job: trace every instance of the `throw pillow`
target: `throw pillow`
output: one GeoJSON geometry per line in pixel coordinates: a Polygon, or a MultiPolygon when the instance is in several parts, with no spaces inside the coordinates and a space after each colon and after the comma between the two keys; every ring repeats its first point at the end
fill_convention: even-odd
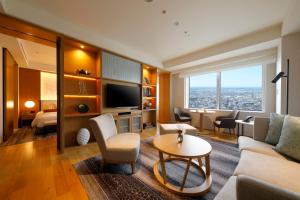
{"type": "Polygon", "coordinates": [[[282,131],[279,141],[275,148],[276,151],[285,155],[298,161],[300,161],[300,117],[286,116],[283,124],[282,131]]]}
{"type": "Polygon", "coordinates": [[[286,115],[282,115],[275,113],[271,113],[270,116],[270,120],[268,132],[266,138],[265,137],[265,142],[270,144],[273,145],[277,145],[277,144],[279,141],[285,116],[286,115]]]}

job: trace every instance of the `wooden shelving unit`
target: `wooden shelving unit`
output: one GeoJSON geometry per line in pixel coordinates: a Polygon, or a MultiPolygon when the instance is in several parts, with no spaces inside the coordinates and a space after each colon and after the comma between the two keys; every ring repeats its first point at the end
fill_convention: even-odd
{"type": "Polygon", "coordinates": [[[149,127],[145,129],[156,127],[157,117],[157,83],[158,77],[157,68],[149,66],[145,64],[142,64],[142,112],[142,121],[144,130],[147,124],[150,124],[154,127],[149,127]]]}
{"type": "Polygon", "coordinates": [[[75,113],[65,114],[65,118],[79,117],[83,117],[96,116],[100,115],[102,113],[92,113],[88,112],[90,113],[75,113]]]}
{"type": "MultiPolygon", "coordinates": [[[[73,42],[66,40],[63,45],[64,63],[64,94],[63,98],[64,104],[64,134],[65,146],[70,146],[77,145],[76,137],[79,129],[82,128],[89,128],[88,119],[95,116],[100,115],[100,99],[101,95],[100,90],[101,78],[100,80],[101,74],[100,50],[86,45],[82,48],[73,42]],[[89,111],[86,113],[79,113],[76,106],[80,104],[85,104],[89,107],[89,111]],[[91,74],[87,75],[77,73],[77,71],[82,69],[86,70],[91,74]]],[[[91,141],[93,141],[93,137],[91,137],[91,141]]]]}

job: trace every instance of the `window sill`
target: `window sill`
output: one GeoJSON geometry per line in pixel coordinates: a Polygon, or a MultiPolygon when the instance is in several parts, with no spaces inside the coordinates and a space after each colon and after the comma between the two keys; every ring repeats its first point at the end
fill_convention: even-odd
{"type": "MultiPolygon", "coordinates": [[[[257,113],[264,114],[267,112],[263,111],[252,111],[242,110],[238,110],[242,113],[257,113]]],[[[224,112],[230,112],[234,110],[219,109],[206,109],[204,110],[209,110],[219,112],[217,111],[224,112]]],[[[186,110],[199,110],[197,109],[202,110],[205,108],[183,108],[186,110]]]]}

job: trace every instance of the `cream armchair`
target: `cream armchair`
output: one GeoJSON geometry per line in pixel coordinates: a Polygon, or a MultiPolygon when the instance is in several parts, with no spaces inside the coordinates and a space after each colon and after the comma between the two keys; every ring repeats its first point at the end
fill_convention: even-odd
{"type": "Polygon", "coordinates": [[[114,120],[111,114],[106,114],[90,119],[90,124],[91,128],[103,157],[103,163],[112,163],[116,164],[121,163],[126,163],[131,164],[132,172],[133,174],[135,170],[135,164],[138,157],[140,146],[140,138],[139,134],[135,133],[126,133],[118,134],[114,120]]]}

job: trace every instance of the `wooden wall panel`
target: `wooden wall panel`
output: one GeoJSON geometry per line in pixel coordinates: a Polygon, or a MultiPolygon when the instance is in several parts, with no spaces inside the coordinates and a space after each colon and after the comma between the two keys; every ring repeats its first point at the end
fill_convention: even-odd
{"type": "Polygon", "coordinates": [[[157,120],[161,123],[167,123],[171,121],[170,110],[170,73],[163,73],[159,75],[159,120],[157,120]]]}
{"type": "Polygon", "coordinates": [[[23,112],[29,111],[24,105],[26,101],[30,100],[35,102],[35,107],[31,109],[30,110],[37,112],[40,110],[40,71],[36,70],[28,69],[24,68],[20,68],[19,71],[19,90],[20,110],[20,114],[25,113],[23,112]]]}
{"type": "Polygon", "coordinates": [[[18,93],[17,86],[16,86],[18,82],[18,65],[12,56],[7,49],[3,48],[3,58],[4,80],[4,94],[4,99],[3,104],[4,102],[3,108],[4,106],[4,124],[3,131],[4,129],[3,140],[6,141],[13,133],[14,128],[17,128],[18,120],[18,93]]]}

